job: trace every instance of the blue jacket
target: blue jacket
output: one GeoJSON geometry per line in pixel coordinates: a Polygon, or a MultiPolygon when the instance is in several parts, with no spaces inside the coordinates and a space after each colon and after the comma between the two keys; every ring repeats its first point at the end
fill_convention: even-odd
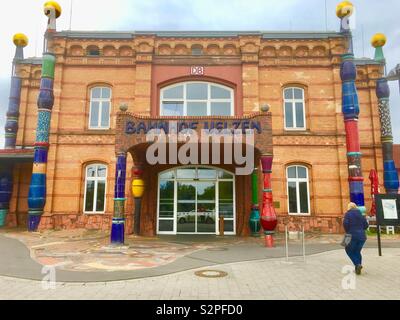
{"type": "Polygon", "coordinates": [[[361,241],[365,241],[367,239],[365,230],[368,229],[369,225],[367,220],[366,219],[358,209],[353,209],[349,211],[348,211],[345,216],[344,218],[343,225],[346,232],[347,233],[352,235],[352,239],[361,241]]]}

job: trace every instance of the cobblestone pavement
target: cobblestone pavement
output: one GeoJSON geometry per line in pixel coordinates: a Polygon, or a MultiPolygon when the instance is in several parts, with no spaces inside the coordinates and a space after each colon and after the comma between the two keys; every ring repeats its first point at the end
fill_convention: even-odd
{"type": "Polygon", "coordinates": [[[383,257],[378,257],[376,249],[364,249],[364,261],[365,269],[362,276],[357,277],[351,273],[343,274],[343,269],[350,264],[342,249],[309,256],[305,263],[299,258],[291,258],[288,264],[284,259],[275,259],[227,264],[211,267],[215,270],[225,271],[228,275],[222,278],[203,278],[196,276],[194,270],[164,276],[125,281],[101,283],[57,283],[54,289],[44,290],[43,282],[0,277],[0,299],[142,299],[162,300],[193,299],[209,299],[213,300],[230,299],[238,300],[251,299],[288,299],[292,300],[301,299],[346,299],[350,300],[365,299],[400,299],[400,279],[398,271],[400,267],[400,249],[392,249],[386,248],[383,257]],[[355,290],[351,289],[354,280],[355,290]],[[343,289],[343,282],[348,289],[343,289]]]}

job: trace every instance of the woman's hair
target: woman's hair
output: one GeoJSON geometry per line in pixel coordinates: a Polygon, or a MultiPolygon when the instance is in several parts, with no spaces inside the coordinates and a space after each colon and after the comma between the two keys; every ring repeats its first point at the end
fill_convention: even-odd
{"type": "Polygon", "coordinates": [[[348,210],[358,209],[358,207],[355,203],[351,202],[348,204],[348,210]]]}

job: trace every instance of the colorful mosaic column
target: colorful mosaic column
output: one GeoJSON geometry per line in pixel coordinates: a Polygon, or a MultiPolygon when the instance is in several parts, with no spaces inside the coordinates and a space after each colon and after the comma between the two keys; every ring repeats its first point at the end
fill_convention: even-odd
{"type": "MultiPolygon", "coordinates": [[[[9,100],[5,130],[5,149],[15,149],[18,129],[19,113],[22,79],[17,75],[16,66],[17,62],[24,59],[23,49],[28,43],[28,38],[23,34],[16,34],[13,38],[13,42],[16,47],[15,55],[13,60],[12,67],[11,82],[9,100]]],[[[13,187],[13,165],[5,165],[0,168],[0,228],[5,225],[11,199],[13,187]]]]}
{"type": "Polygon", "coordinates": [[[381,136],[383,156],[384,170],[384,184],[387,194],[397,194],[399,189],[399,179],[394,160],[393,159],[393,138],[389,102],[390,94],[390,90],[387,79],[382,78],[377,80],[376,94],[378,98],[379,104],[379,109],[381,128],[381,136]]]}
{"type": "Polygon", "coordinates": [[[132,185],[132,194],[134,198],[135,202],[134,217],[134,226],[133,231],[135,235],[140,235],[141,208],[142,204],[142,199],[145,189],[145,183],[143,179],[142,180],[143,171],[141,167],[142,166],[138,166],[133,168],[132,172],[133,176],[132,185]]]}
{"type": "Polygon", "coordinates": [[[346,135],[347,154],[349,175],[350,200],[355,203],[364,215],[366,212],[364,196],[364,179],[362,174],[360,145],[358,124],[359,114],[360,113],[358,95],[355,82],[356,76],[356,67],[354,63],[354,58],[353,54],[346,54],[342,56],[343,63],[342,61],[340,73],[342,81],[342,111],[344,116],[346,135]]]}
{"type": "Polygon", "coordinates": [[[251,232],[254,237],[258,237],[260,233],[261,228],[260,219],[259,200],[258,193],[258,171],[259,170],[255,169],[251,176],[252,182],[252,205],[249,224],[251,232]]]}
{"type": "Polygon", "coordinates": [[[56,20],[61,14],[61,7],[54,1],[45,2],[44,8],[44,12],[48,19],[48,24],[44,42],[44,51],[42,61],[42,73],[39,94],[37,103],[38,107],[38,119],[36,131],[36,138],[35,147],[33,168],[28,198],[29,215],[28,216],[28,230],[32,232],[37,231],[43,214],[46,201],[46,177],[48,150],[50,145],[49,140],[51,117],[52,110],[54,103],[54,79],[56,59],[49,42],[54,32],[56,32],[56,20]]]}
{"type": "Polygon", "coordinates": [[[17,34],[13,36],[13,41],[16,47],[15,55],[12,66],[11,88],[10,89],[9,102],[7,114],[7,118],[5,128],[5,149],[15,149],[18,127],[19,113],[21,92],[22,80],[17,73],[16,66],[17,62],[24,59],[23,48],[28,45],[28,38],[23,34],[17,34]]]}
{"type": "Polygon", "coordinates": [[[261,218],[261,225],[264,231],[265,236],[265,240],[266,246],[272,248],[274,244],[273,237],[277,224],[277,218],[275,210],[273,203],[273,199],[271,177],[272,171],[273,155],[264,155],[261,157],[261,161],[263,173],[263,198],[261,218]]]}
{"type": "MultiPolygon", "coordinates": [[[[376,94],[378,98],[378,102],[381,130],[381,137],[383,157],[384,173],[384,184],[387,194],[397,194],[399,189],[399,179],[395,164],[393,157],[393,139],[390,109],[390,90],[387,78],[381,78],[377,80],[376,90],[376,94]]],[[[374,35],[371,41],[372,46],[375,48],[375,60],[384,64],[386,69],[385,58],[383,48],[386,43],[386,35],[379,33],[374,35]]]]}
{"type": "Polygon", "coordinates": [[[111,243],[115,245],[124,245],[125,225],[125,205],[126,199],[125,195],[126,177],[126,173],[127,153],[118,153],[117,156],[115,179],[114,202],[114,214],[112,222],[111,235],[111,243]]]}

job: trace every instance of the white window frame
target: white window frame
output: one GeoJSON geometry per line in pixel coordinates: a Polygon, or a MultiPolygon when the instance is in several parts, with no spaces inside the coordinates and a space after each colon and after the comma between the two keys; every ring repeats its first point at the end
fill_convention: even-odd
{"type": "Polygon", "coordinates": [[[229,116],[234,116],[235,112],[235,103],[234,90],[231,88],[226,86],[211,82],[201,81],[191,81],[187,82],[182,82],[178,83],[165,87],[160,90],[160,115],[165,117],[163,107],[163,102],[183,102],[183,116],[187,116],[187,102],[207,103],[207,116],[211,116],[211,103],[231,103],[231,111],[229,116]],[[187,99],[187,84],[208,84],[208,100],[191,100],[187,99]],[[183,99],[163,99],[164,91],[165,91],[179,86],[183,86],[183,99]],[[230,92],[230,99],[211,99],[211,86],[219,87],[226,90],[230,92]]]}
{"type": "Polygon", "coordinates": [[[156,233],[160,235],[175,235],[179,234],[188,235],[192,234],[201,235],[214,234],[219,235],[219,214],[219,183],[225,181],[233,183],[233,218],[225,218],[225,220],[233,221],[233,232],[224,232],[225,235],[236,235],[236,220],[237,216],[236,207],[236,176],[231,172],[218,168],[210,166],[182,166],[174,169],[170,169],[159,173],[158,177],[157,196],[157,220],[156,233]],[[216,196],[215,201],[216,209],[215,213],[216,225],[215,233],[177,233],[177,217],[178,191],[177,193],[178,182],[196,182],[210,182],[212,181],[216,183],[216,196]],[[174,218],[160,218],[160,181],[174,181],[174,218]],[[212,169],[216,171],[217,175],[215,179],[211,178],[191,179],[177,178],[177,169],[194,168],[196,171],[196,177],[197,177],[199,169],[212,169]],[[166,220],[173,221],[173,231],[159,231],[159,220],[166,220]],[[162,179],[160,178],[163,173],[172,172],[174,172],[174,178],[168,179],[162,179]],[[219,178],[218,171],[223,171],[233,176],[231,178],[219,178]]]}
{"type": "Polygon", "coordinates": [[[104,86],[95,86],[97,87],[92,87],[90,90],[90,101],[89,120],[88,118],[89,124],[89,129],[92,130],[109,130],[111,126],[111,122],[112,102],[111,104],[112,98],[112,90],[110,87],[104,86]],[[99,104],[98,126],[92,126],[91,124],[92,106],[93,102],[98,102],[99,104]],[[103,102],[109,102],[108,122],[108,126],[101,126],[103,102]],[[100,98],[93,98],[93,91],[96,89],[101,89],[101,93],[103,89],[108,89],[110,92],[110,97],[108,98],[102,98],[100,95],[100,98]]]}
{"type": "Polygon", "coordinates": [[[284,123],[284,127],[286,131],[303,131],[307,130],[306,115],[305,91],[303,88],[299,87],[287,87],[283,89],[283,103],[284,123]],[[303,107],[303,120],[304,126],[302,127],[298,127],[297,124],[296,107],[296,103],[302,103],[303,107]],[[286,114],[286,103],[292,103],[293,121],[293,127],[287,127],[286,114]],[[302,94],[303,98],[301,99],[296,99],[295,100],[294,95],[292,99],[286,99],[285,94],[286,90],[294,90],[292,89],[297,89],[302,91],[302,94]]]}
{"type": "Polygon", "coordinates": [[[303,165],[291,165],[286,168],[286,173],[287,195],[288,215],[299,216],[310,216],[311,214],[310,199],[310,189],[309,172],[309,168],[303,165]],[[308,211],[307,213],[295,212],[290,212],[290,208],[289,187],[289,183],[292,182],[296,183],[296,192],[297,208],[299,212],[301,207],[300,204],[300,190],[299,185],[302,181],[307,183],[307,190],[308,198],[307,196],[308,206],[308,211]],[[302,168],[306,169],[306,174],[307,174],[306,178],[298,178],[297,168],[302,168]],[[296,178],[289,178],[289,169],[292,168],[296,168],[296,178]]]}
{"type": "Polygon", "coordinates": [[[84,195],[83,210],[84,214],[103,214],[106,212],[107,198],[107,185],[108,169],[106,165],[104,164],[98,163],[94,163],[96,164],[90,164],[86,166],[85,171],[85,186],[84,195]],[[98,192],[98,182],[100,181],[104,181],[105,183],[104,200],[104,210],[102,211],[96,211],[98,192]],[[89,181],[94,181],[93,210],[91,211],[86,211],[87,186],[88,182],[89,181]],[[105,173],[106,171],[105,177],[98,177],[97,175],[97,171],[99,167],[102,167],[106,169],[105,173]],[[94,166],[96,169],[96,176],[94,177],[88,177],[88,172],[89,168],[93,168],[94,166]]]}

